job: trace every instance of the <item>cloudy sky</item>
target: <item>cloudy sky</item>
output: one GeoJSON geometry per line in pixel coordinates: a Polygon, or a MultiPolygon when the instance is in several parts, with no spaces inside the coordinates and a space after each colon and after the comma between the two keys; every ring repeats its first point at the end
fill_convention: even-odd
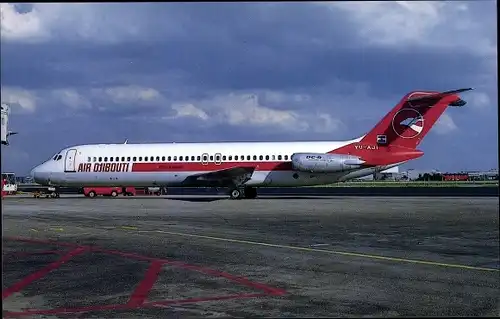
{"type": "Polygon", "coordinates": [[[11,145],[2,149],[2,171],[13,171],[21,175],[62,148],[73,144],[88,143],[140,142],[270,140],[341,140],[360,136],[370,129],[409,91],[417,89],[440,90],[474,87],[475,91],[462,95],[469,102],[465,108],[450,108],[420,146],[425,153],[423,158],[407,164],[407,168],[449,170],[498,168],[498,121],[496,7],[495,1],[445,2],[388,2],[236,3],[213,4],[205,3],[51,4],[1,4],[1,100],[12,107],[9,129],[21,132],[10,139],[11,145]]]}

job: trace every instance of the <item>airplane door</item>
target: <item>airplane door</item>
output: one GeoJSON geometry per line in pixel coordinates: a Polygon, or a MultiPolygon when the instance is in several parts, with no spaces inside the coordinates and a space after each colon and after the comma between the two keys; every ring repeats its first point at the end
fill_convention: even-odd
{"type": "Polygon", "coordinates": [[[220,153],[216,153],[215,155],[215,159],[214,163],[217,165],[220,165],[221,163],[221,155],[220,153]]]}
{"type": "Polygon", "coordinates": [[[77,150],[75,149],[71,149],[67,151],[65,159],[65,172],[75,172],[75,162],[77,150]]]}
{"type": "Polygon", "coordinates": [[[209,157],[207,153],[203,153],[202,156],[202,164],[204,165],[208,165],[208,157],[209,157]]]}

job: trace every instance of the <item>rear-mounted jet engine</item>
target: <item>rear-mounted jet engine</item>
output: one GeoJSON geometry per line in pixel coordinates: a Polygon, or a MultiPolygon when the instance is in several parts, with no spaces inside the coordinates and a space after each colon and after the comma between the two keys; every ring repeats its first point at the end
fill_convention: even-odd
{"type": "Polygon", "coordinates": [[[294,170],[303,172],[318,173],[328,173],[348,171],[361,168],[365,162],[358,157],[350,155],[333,154],[311,153],[296,153],[292,155],[292,166],[294,170]]]}

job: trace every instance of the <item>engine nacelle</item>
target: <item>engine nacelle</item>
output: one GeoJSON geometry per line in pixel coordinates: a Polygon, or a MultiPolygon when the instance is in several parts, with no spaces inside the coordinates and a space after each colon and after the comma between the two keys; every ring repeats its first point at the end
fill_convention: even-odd
{"type": "Polygon", "coordinates": [[[296,153],[291,156],[292,162],[292,168],[297,171],[316,173],[328,173],[348,171],[361,168],[365,162],[356,156],[339,154],[311,153],[296,153]]]}

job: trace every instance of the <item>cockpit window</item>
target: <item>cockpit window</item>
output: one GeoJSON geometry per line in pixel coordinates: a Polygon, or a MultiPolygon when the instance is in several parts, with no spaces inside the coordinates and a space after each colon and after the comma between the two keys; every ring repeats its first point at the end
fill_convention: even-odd
{"type": "Polygon", "coordinates": [[[58,155],[57,157],[57,161],[61,160],[62,159],[62,155],[58,155]]]}

